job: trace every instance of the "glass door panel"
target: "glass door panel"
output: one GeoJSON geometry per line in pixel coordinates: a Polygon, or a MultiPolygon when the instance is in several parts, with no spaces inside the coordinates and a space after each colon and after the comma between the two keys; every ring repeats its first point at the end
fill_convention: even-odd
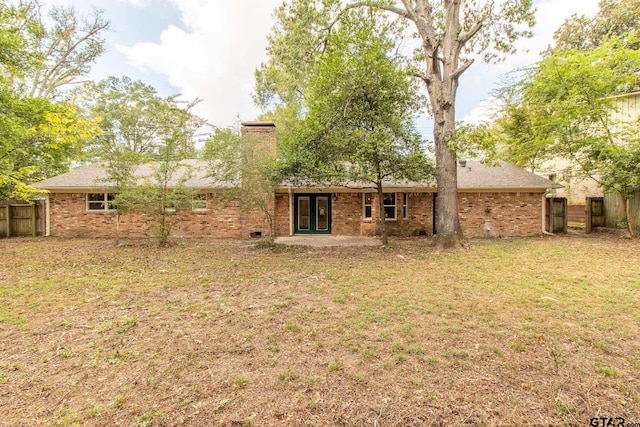
{"type": "Polygon", "coordinates": [[[318,196],[316,199],[316,231],[327,231],[329,226],[329,222],[328,218],[329,212],[329,202],[328,197],[324,196],[318,196]]]}
{"type": "Polygon", "coordinates": [[[307,231],[310,230],[310,197],[298,197],[298,229],[307,231]]]}

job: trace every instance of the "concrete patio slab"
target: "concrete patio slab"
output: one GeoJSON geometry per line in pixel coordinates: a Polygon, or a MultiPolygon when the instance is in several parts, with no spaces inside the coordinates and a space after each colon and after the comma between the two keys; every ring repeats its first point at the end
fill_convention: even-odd
{"type": "Polygon", "coordinates": [[[359,246],[381,246],[381,241],[379,238],[371,237],[336,236],[327,235],[294,235],[296,236],[280,237],[275,238],[275,243],[279,244],[292,245],[319,247],[359,246]]]}

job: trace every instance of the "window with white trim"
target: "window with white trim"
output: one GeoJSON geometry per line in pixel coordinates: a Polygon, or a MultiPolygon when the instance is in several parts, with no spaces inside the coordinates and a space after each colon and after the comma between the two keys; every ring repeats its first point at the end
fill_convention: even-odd
{"type": "Polygon", "coordinates": [[[366,219],[371,219],[372,217],[372,193],[364,193],[363,196],[363,218],[366,219]]]}
{"type": "Polygon", "coordinates": [[[94,211],[94,212],[115,210],[113,203],[114,197],[114,193],[87,193],[86,206],[87,211],[94,211]]]}
{"type": "Polygon", "coordinates": [[[194,194],[192,197],[191,206],[193,211],[202,211],[207,210],[208,204],[208,197],[207,193],[197,193],[199,194],[194,194]]]}
{"type": "Polygon", "coordinates": [[[409,219],[409,193],[405,193],[407,192],[403,193],[403,219],[409,219]]]}
{"type": "Polygon", "coordinates": [[[383,193],[384,211],[386,221],[387,220],[396,220],[396,193],[383,193]]]}

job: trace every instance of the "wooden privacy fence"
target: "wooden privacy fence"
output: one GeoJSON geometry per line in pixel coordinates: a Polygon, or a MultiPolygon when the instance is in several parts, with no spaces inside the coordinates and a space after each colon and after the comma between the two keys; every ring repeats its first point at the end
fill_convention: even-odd
{"type": "Polygon", "coordinates": [[[593,231],[593,228],[600,227],[605,227],[606,225],[605,206],[603,197],[587,197],[585,206],[586,212],[586,232],[589,233],[593,231]]]}
{"type": "Polygon", "coordinates": [[[5,203],[0,205],[0,237],[27,236],[37,236],[39,226],[38,204],[16,203],[5,203]]]}
{"type": "Polygon", "coordinates": [[[546,198],[546,231],[553,233],[567,233],[567,198],[546,198]]]}
{"type": "Polygon", "coordinates": [[[627,218],[626,206],[622,198],[619,194],[613,193],[605,194],[603,199],[605,218],[605,226],[611,228],[618,228],[623,220],[627,219],[636,230],[640,229],[640,192],[635,192],[629,199],[629,218],[627,218]]]}

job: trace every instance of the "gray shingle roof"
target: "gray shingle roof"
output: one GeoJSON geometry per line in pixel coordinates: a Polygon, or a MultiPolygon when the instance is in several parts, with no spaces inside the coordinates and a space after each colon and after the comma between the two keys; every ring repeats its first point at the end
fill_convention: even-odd
{"type": "Polygon", "coordinates": [[[494,166],[489,166],[477,161],[467,161],[464,167],[458,162],[458,188],[467,190],[474,189],[502,189],[525,190],[559,188],[562,186],[542,177],[505,162],[500,162],[494,166]]]}
{"type": "MultiPolygon", "coordinates": [[[[476,161],[467,161],[464,168],[459,162],[457,171],[458,175],[458,189],[463,190],[489,190],[504,191],[508,190],[525,191],[542,191],[552,188],[561,188],[558,184],[512,165],[502,162],[495,166],[488,166],[476,161]]],[[[36,188],[52,191],[59,190],[106,189],[114,185],[105,181],[105,170],[99,165],[92,165],[79,168],[34,184],[36,188]]],[[[192,177],[183,184],[188,187],[199,189],[230,188],[234,184],[229,182],[215,183],[211,178],[207,177],[209,165],[206,161],[198,160],[186,160],[181,162],[184,166],[177,172],[176,177],[182,176],[187,170],[191,170],[192,177]]],[[[396,188],[435,189],[435,182],[387,181],[384,186],[388,188],[396,188]]],[[[139,165],[135,173],[140,182],[153,174],[153,166],[149,164],[139,165]]],[[[357,188],[368,188],[373,186],[366,183],[359,184],[351,183],[348,187],[357,188]]],[[[175,178],[169,185],[174,187],[177,181],[175,178]]]]}
{"type": "MultiPolygon", "coordinates": [[[[92,189],[106,189],[114,186],[114,183],[105,179],[106,175],[104,167],[98,164],[94,165],[84,166],[71,171],[33,184],[34,187],[51,191],[57,190],[92,189]]],[[[218,188],[228,188],[232,187],[231,183],[226,182],[220,183],[214,183],[212,178],[207,177],[209,166],[208,162],[194,159],[180,161],[180,166],[169,183],[169,187],[175,187],[179,179],[187,173],[191,174],[190,178],[183,183],[184,186],[197,189],[218,188]]],[[[142,164],[137,167],[134,173],[140,183],[153,176],[154,170],[154,164],[142,164]]]]}

